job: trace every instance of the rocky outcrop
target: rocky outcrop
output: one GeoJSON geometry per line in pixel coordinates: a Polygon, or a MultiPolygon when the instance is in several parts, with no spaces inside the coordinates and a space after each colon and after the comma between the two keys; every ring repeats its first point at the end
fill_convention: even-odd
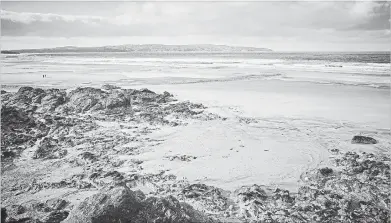
{"type": "Polygon", "coordinates": [[[130,100],[129,96],[124,94],[124,92],[119,91],[115,91],[107,92],[97,88],[85,87],[83,88],[78,88],[70,92],[68,96],[68,100],[66,104],[60,109],[61,111],[70,112],[82,113],[90,111],[97,111],[106,109],[125,108],[130,108],[130,100]]]}
{"type": "Polygon", "coordinates": [[[161,124],[175,126],[182,123],[184,118],[201,117],[204,107],[202,105],[185,102],[173,103],[176,101],[170,93],[166,92],[159,94],[147,89],[136,90],[132,89],[124,89],[111,85],[104,85],[102,89],[89,87],[77,88],[67,94],[65,90],[57,89],[44,89],[28,87],[22,87],[15,93],[5,93],[1,95],[2,99],[1,122],[2,134],[1,148],[3,160],[16,157],[26,148],[34,145],[37,141],[42,139],[35,153],[33,158],[63,158],[66,154],[66,150],[58,149],[63,146],[71,146],[76,142],[68,135],[76,135],[96,128],[94,121],[98,119],[109,120],[121,120],[125,117],[130,117],[141,122],[148,122],[152,124],[161,124]],[[94,113],[94,118],[82,115],[94,113]],[[48,136],[53,136],[49,144],[49,138],[42,138],[48,136]]]}
{"type": "MultiPolygon", "coordinates": [[[[204,106],[186,102],[177,102],[169,92],[159,94],[147,89],[123,89],[109,84],[101,88],[86,87],[75,89],[69,92],[59,89],[46,89],[23,87],[16,92],[2,92],[1,131],[2,168],[2,186],[2,203],[6,208],[2,213],[8,213],[7,222],[60,222],[67,218],[73,204],[51,194],[55,198],[45,202],[41,200],[24,202],[29,196],[39,197],[43,194],[58,191],[90,192],[113,185],[123,185],[143,177],[138,174],[142,161],[118,158],[139,153],[139,147],[153,145],[160,142],[144,136],[163,125],[175,126],[186,123],[186,119],[200,119],[204,116],[213,119],[203,112],[204,106]],[[125,166],[131,171],[125,173],[116,170],[125,166]],[[78,173],[68,172],[63,176],[60,168],[65,171],[77,169],[78,173]]],[[[136,204],[135,215],[130,217],[137,222],[153,221],[174,222],[193,222],[194,218],[203,221],[204,217],[188,205],[181,203],[175,198],[168,195],[164,198],[147,197],[143,194],[133,192],[127,189],[116,195],[116,190],[104,192],[117,200],[100,201],[103,203],[95,203],[95,198],[100,199],[102,195],[86,201],[87,206],[80,208],[100,217],[89,215],[91,222],[103,222],[120,213],[123,221],[121,209],[112,209],[112,205],[118,205],[131,213],[128,203],[136,204]],[[89,202],[96,206],[89,206],[89,202]]],[[[84,221],[75,209],[71,222],[84,221]]],[[[196,157],[173,157],[173,160],[192,160],[196,157]]]]}
{"type": "Polygon", "coordinates": [[[104,189],[100,192],[88,198],[72,210],[69,216],[64,222],[69,223],[98,223],[127,222],[208,222],[212,221],[188,205],[181,203],[172,196],[164,198],[157,198],[153,197],[145,198],[145,195],[139,191],[135,193],[125,186],[121,187],[109,188],[104,189]]]}
{"type": "Polygon", "coordinates": [[[3,101],[3,105],[11,106],[16,107],[25,111],[29,112],[34,111],[43,113],[46,112],[53,111],[61,104],[65,103],[66,99],[66,91],[57,89],[51,89],[45,90],[38,88],[26,87],[22,87],[14,94],[9,94],[3,101]]]}
{"type": "Polygon", "coordinates": [[[352,140],[352,143],[355,144],[377,144],[377,140],[371,137],[358,135],[359,136],[354,136],[352,140]]]}
{"type": "Polygon", "coordinates": [[[340,154],[335,160],[336,166],[334,170],[328,167],[313,171],[306,176],[307,179],[299,189],[298,193],[292,195],[286,190],[276,189],[275,191],[256,185],[248,187],[244,187],[236,191],[234,196],[237,200],[239,216],[244,219],[266,222],[383,222],[389,222],[390,218],[390,193],[388,189],[390,186],[390,161],[389,157],[380,157],[373,154],[362,153],[362,154],[349,152],[344,154],[340,154]]]}

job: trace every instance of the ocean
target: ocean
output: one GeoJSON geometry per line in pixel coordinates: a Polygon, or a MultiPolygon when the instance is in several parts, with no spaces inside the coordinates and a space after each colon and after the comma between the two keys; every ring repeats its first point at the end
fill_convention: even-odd
{"type": "Polygon", "coordinates": [[[44,87],[70,87],[82,85],[100,85],[104,83],[112,83],[123,86],[129,86],[143,84],[181,84],[201,82],[226,81],[241,79],[275,79],[285,81],[301,81],[317,83],[362,86],[390,89],[390,54],[386,52],[366,52],[358,53],[346,52],[342,53],[310,52],[303,53],[289,52],[241,53],[112,53],[103,52],[101,53],[46,53],[34,54],[2,55],[2,75],[1,80],[3,87],[9,88],[27,85],[32,85],[44,87]],[[44,73],[47,77],[43,78],[44,73]]]}

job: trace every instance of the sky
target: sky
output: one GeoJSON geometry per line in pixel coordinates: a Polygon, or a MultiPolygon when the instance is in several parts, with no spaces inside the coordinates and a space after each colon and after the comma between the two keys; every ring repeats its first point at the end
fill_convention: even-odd
{"type": "Polygon", "coordinates": [[[131,2],[116,2],[112,1],[100,2],[85,1],[81,2],[71,2],[49,1],[43,2],[1,1],[1,49],[42,48],[64,46],[95,46],[129,44],[220,44],[240,46],[250,46],[270,48],[276,51],[390,51],[390,3],[386,2],[363,1],[337,2],[330,1],[296,2],[289,1],[259,2],[165,2],[161,1],[131,2]]]}

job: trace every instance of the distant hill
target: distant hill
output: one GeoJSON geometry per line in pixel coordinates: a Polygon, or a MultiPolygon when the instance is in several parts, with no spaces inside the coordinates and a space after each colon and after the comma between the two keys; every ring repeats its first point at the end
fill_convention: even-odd
{"type": "Polygon", "coordinates": [[[19,52],[13,51],[3,50],[2,49],[1,54],[19,54],[19,52]]]}
{"type": "Polygon", "coordinates": [[[154,52],[203,52],[207,53],[209,52],[213,53],[236,52],[267,52],[273,50],[265,48],[249,47],[244,47],[221,45],[204,44],[202,45],[173,45],[151,44],[144,44],[142,45],[123,45],[113,46],[91,47],[76,47],[70,46],[53,48],[33,49],[14,50],[11,52],[22,53],[58,53],[91,52],[154,52]]]}

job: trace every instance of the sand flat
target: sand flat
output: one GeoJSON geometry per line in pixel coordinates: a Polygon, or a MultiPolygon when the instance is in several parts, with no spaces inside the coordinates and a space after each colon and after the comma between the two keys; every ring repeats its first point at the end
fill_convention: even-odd
{"type": "Polygon", "coordinates": [[[167,90],[174,93],[178,98],[202,103],[209,106],[209,110],[227,118],[226,121],[214,121],[195,123],[185,126],[178,127],[174,134],[162,135],[163,143],[139,155],[138,158],[145,161],[143,165],[143,172],[150,173],[165,170],[180,177],[185,177],[192,182],[200,182],[232,190],[244,185],[253,184],[275,185],[292,190],[297,189],[301,174],[307,170],[328,164],[331,149],[338,149],[342,151],[357,150],[371,152],[383,152],[390,146],[389,133],[390,122],[389,117],[390,105],[386,102],[391,98],[387,90],[355,86],[336,86],[302,82],[290,82],[275,80],[263,80],[255,81],[242,80],[240,81],[204,83],[177,85],[145,86],[160,90],[167,90]],[[364,132],[380,140],[379,144],[362,146],[350,144],[352,136],[364,132]],[[196,155],[197,159],[189,161],[170,161],[167,157],[175,155],[196,155]]]}

